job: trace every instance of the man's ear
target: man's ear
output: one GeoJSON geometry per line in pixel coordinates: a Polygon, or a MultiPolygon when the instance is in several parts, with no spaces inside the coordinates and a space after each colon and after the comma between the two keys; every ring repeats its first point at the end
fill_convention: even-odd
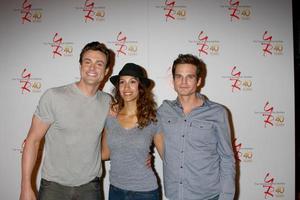
{"type": "Polygon", "coordinates": [[[197,87],[199,87],[200,86],[202,81],[200,76],[197,83],[197,87]]]}

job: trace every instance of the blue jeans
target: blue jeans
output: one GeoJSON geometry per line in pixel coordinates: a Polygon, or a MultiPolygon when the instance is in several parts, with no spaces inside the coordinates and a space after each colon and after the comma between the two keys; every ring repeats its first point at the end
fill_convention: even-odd
{"type": "Polygon", "coordinates": [[[159,200],[159,189],[155,189],[157,190],[143,192],[133,191],[124,190],[116,187],[112,185],[110,185],[109,192],[109,200],[159,200]]]}
{"type": "Polygon", "coordinates": [[[89,183],[78,186],[71,187],[62,185],[55,182],[49,181],[42,179],[41,182],[38,196],[38,200],[100,200],[101,198],[101,193],[100,182],[99,178],[95,178],[90,182],[89,183]]]}

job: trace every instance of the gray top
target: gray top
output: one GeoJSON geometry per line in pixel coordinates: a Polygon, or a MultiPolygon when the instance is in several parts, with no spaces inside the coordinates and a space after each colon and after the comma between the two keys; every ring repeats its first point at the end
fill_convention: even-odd
{"type": "Polygon", "coordinates": [[[118,121],[116,117],[108,116],[105,127],[107,136],[107,142],[111,153],[110,156],[110,164],[111,164],[109,176],[110,178],[110,183],[116,187],[126,190],[135,191],[149,191],[154,190],[158,188],[157,180],[152,169],[147,167],[145,164],[146,159],[149,152],[149,148],[153,141],[153,137],[158,131],[158,127],[157,123],[152,123],[146,127],[142,129],[136,127],[129,129],[124,129],[118,121]]]}
{"type": "Polygon", "coordinates": [[[235,192],[235,161],[232,148],[230,132],[228,122],[227,113],[224,107],[218,104],[205,99],[201,94],[197,95],[204,100],[203,106],[196,107],[187,115],[184,114],[183,109],[178,99],[174,101],[164,101],[158,111],[161,120],[162,130],[164,137],[164,156],[163,169],[165,193],[168,199],[177,200],[189,200],[210,199],[218,195],[220,200],[232,200],[235,192]]]}
{"type": "Polygon", "coordinates": [[[98,91],[93,97],[85,96],[74,83],[68,85],[50,89],[45,92],[42,96],[35,112],[36,116],[46,123],[51,124],[45,136],[44,156],[44,160],[42,168],[42,178],[59,183],[66,186],[76,186],[84,184],[101,175],[101,165],[100,142],[101,134],[109,108],[110,96],[104,92],[98,91]]]}

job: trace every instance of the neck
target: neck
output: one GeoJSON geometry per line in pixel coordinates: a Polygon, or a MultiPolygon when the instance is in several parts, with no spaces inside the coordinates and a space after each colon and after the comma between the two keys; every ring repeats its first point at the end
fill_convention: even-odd
{"type": "Polygon", "coordinates": [[[138,114],[137,113],[137,106],[135,101],[133,102],[124,102],[124,106],[120,112],[122,114],[130,116],[138,114]]]}
{"type": "Polygon", "coordinates": [[[195,94],[188,96],[178,96],[178,98],[183,108],[184,113],[187,114],[191,112],[194,108],[202,105],[203,104],[203,100],[200,98],[195,94]]]}
{"type": "Polygon", "coordinates": [[[91,85],[85,84],[82,80],[76,83],[77,87],[81,90],[81,92],[87,96],[94,96],[98,90],[99,88],[99,84],[97,85],[91,85]]]}

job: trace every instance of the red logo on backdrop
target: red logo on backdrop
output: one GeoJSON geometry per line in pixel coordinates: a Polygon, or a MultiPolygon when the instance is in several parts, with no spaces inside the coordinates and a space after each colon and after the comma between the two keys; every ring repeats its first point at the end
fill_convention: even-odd
{"type": "Polygon", "coordinates": [[[121,31],[116,35],[116,40],[106,42],[113,44],[115,47],[116,45],[116,56],[136,56],[138,52],[138,41],[132,40],[128,40],[128,36],[121,31]]]}
{"type": "Polygon", "coordinates": [[[63,51],[63,47],[61,46],[63,41],[62,37],[60,37],[58,33],[55,33],[55,34],[52,40],[53,44],[51,45],[52,49],[53,58],[55,58],[55,56],[62,56],[63,51]]]}
{"type": "Polygon", "coordinates": [[[164,10],[166,11],[165,13],[166,21],[168,21],[168,19],[174,20],[175,19],[174,12],[174,7],[176,3],[175,1],[170,1],[166,0],[165,2],[165,6],[164,10]]]}
{"type": "Polygon", "coordinates": [[[45,45],[50,46],[47,48],[51,48],[52,51],[51,52],[52,57],[55,58],[65,56],[72,56],[73,54],[73,42],[66,42],[59,33],[55,33],[52,37],[51,42],[44,42],[45,45]]]}
{"type": "Polygon", "coordinates": [[[271,55],[272,55],[272,49],[273,47],[271,43],[272,41],[272,36],[270,35],[268,35],[268,31],[265,31],[263,35],[263,40],[262,44],[263,48],[263,54],[264,56],[271,55]]]}
{"type": "Polygon", "coordinates": [[[273,126],[272,120],[273,122],[274,118],[272,114],[273,114],[273,110],[274,110],[273,106],[270,106],[268,101],[267,101],[264,107],[264,113],[262,115],[265,117],[264,122],[264,127],[267,127],[267,125],[273,126]]]}
{"type": "Polygon", "coordinates": [[[266,173],[265,178],[264,176],[263,182],[258,183],[254,183],[257,185],[263,188],[263,191],[264,199],[277,198],[281,198],[285,196],[285,183],[283,182],[278,182],[278,180],[275,181],[275,177],[269,173],[266,173]]]}
{"type": "Polygon", "coordinates": [[[203,34],[205,33],[202,31],[201,31],[198,36],[199,41],[198,45],[198,49],[199,55],[200,56],[204,54],[207,55],[208,53],[209,45],[207,44],[208,36],[203,34]]]}
{"type": "Polygon", "coordinates": [[[238,22],[242,20],[250,20],[252,12],[252,10],[251,5],[246,5],[242,4],[240,0],[228,0],[228,2],[226,1],[227,2],[223,5],[221,5],[221,7],[226,8],[226,12],[227,14],[229,10],[230,21],[233,22],[233,21],[238,22]]]}
{"type": "Polygon", "coordinates": [[[117,52],[117,56],[121,55],[119,54],[126,55],[126,52],[127,48],[126,43],[125,45],[127,39],[126,35],[125,35],[121,32],[119,32],[117,36],[117,43],[115,45],[118,47],[117,52]]]}
{"type": "Polygon", "coordinates": [[[100,22],[105,20],[105,16],[106,14],[105,10],[105,6],[97,6],[97,3],[94,1],[96,0],[80,0],[85,2],[79,6],[74,8],[81,11],[79,12],[83,12],[84,15],[83,16],[85,23],[100,22]]]}
{"type": "Polygon", "coordinates": [[[200,31],[197,35],[197,36],[196,40],[189,40],[190,43],[193,43],[197,45],[197,52],[198,52],[200,57],[204,55],[204,56],[209,55],[219,55],[220,47],[220,42],[217,40],[209,40],[209,38],[207,34],[203,31],[200,31]]]}
{"type": "Polygon", "coordinates": [[[229,0],[229,8],[228,8],[230,12],[231,21],[235,20],[239,20],[240,19],[239,15],[238,15],[240,11],[239,8],[240,1],[237,1],[229,0]]]}
{"type": "Polygon", "coordinates": [[[26,22],[31,22],[31,18],[32,14],[31,12],[32,4],[30,4],[28,0],[24,0],[24,2],[23,2],[21,11],[22,15],[22,24],[24,24],[26,22]]]}
{"type": "Polygon", "coordinates": [[[242,77],[242,72],[239,70],[237,66],[232,66],[230,70],[230,76],[222,76],[222,78],[225,78],[232,83],[230,85],[232,93],[239,92],[245,91],[244,92],[252,91],[252,82],[253,77],[248,75],[243,75],[242,77]]]}
{"type": "Polygon", "coordinates": [[[237,138],[234,138],[233,143],[233,149],[236,161],[239,162],[252,162],[253,160],[253,148],[247,147],[245,148],[243,144],[242,143],[237,141],[237,138]]]}
{"type": "Polygon", "coordinates": [[[20,79],[21,87],[22,94],[24,94],[24,92],[31,92],[30,87],[31,89],[31,84],[30,80],[31,76],[31,73],[27,71],[27,69],[25,68],[22,73],[21,76],[21,81],[20,79]]]}
{"type": "Polygon", "coordinates": [[[90,21],[94,21],[94,17],[93,17],[95,12],[94,11],[94,1],[92,0],[85,0],[85,2],[83,10],[85,13],[85,17],[84,15],[85,21],[85,22],[90,21]]]}
{"type": "Polygon", "coordinates": [[[241,76],[241,72],[237,70],[236,71],[237,67],[235,65],[232,69],[231,73],[232,77],[230,78],[232,90],[233,93],[235,90],[240,91],[241,89],[241,82],[240,78],[241,76]]]}
{"type": "Polygon", "coordinates": [[[241,160],[242,154],[240,150],[241,150],[242,144],[242,143],[237,144],[237,138],[234,138],[233,142],[234,148],[233,148],[234,150],[236,161],[241,162],[241,160]]]}
{"type": "Polygon", "coordinates": [[[175,21],[175,20],[179,21],[186,20],[187,10],[187,6],[182,4],[180,5],[177,4],[176,0],[165,0],[163,5],[161,4],[158,6],[154,6],[157,8],[159,8],[163,10],[164,12],[164,17],[166,22],[171,21],[175,21]]]}
{"type": "Polygon", "coordinates": [[[33,77],[31,71],[26,68],[24,68],[18,76],[17,78],[13,78],[12,80],[17,80],[18,82],[18,90],[20,89],[22,94],[36,93],[40,93],[42,90],[41,91],[42,85],[42,79],[40,78],[33,77]]]}
{"type": "Polygon", "coordinates": [[[269,174],[271,173],[267,173],[264,179],[264,181],[263,188],[265,189],[264,192],[265,199],[267,199],[269,197],[273,197],[274,195],[274,188],[273,183],[274,185],[274,178],[269,174]]]}
{"type": "Polygon", "coordinates": [[[263,111],[257,112],[254,113],[259,114],[264,117],[263,122],[264,122],[264,126],[265,128],[270,127],[281,127],[285,126],[285,113],[284,111],[276,110],[274,109],[273,105],[270,105],[269,101],[266,101],[266,103],[264,105],[263,111]]]}

